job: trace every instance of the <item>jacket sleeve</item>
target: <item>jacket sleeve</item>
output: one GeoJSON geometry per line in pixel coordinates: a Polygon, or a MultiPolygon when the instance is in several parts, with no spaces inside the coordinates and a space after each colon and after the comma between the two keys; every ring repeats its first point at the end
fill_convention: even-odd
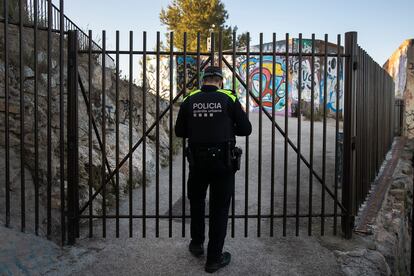
{"type": "Polygon", "coordinates": [[[187,105],[185,101],[181,104],[179,111],[176,122],[175,127],[175,133],[177,137],[179,137],[188,138],[187,127],[187,113],[186,109],[187,105]]]}
{"type": "Polygon", "coordinates": [[[234,110],[233,108],[234,120],[235,134],[238,136],[246,136],[250,135],[252,131],[252,127],[250,122],[246,114],[242,108],[240,103],[237,99],[234,103],[234,110]]]}

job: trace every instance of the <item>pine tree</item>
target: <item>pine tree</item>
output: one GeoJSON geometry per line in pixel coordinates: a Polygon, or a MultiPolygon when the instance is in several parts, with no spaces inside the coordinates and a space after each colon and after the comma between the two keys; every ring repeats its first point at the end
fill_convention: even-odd
{"type": "Polygon", "coordinates": [[[187,51],[195,51],[197,48],[197,33],[200,32],[200,45],[201,51],[205,51],[207,48],[207,40],[212,30],[216,35],[215,48],[218,49],[218,38],[217,33],[222,32],[223,34],[223,49],[230,49],[232,41],[232,27],[225,24],[228,18],[228,14],[223,3],[219,0],[173,0],[171,4],[165,9],[162,9],[160,13],[160,19],[162,24],[166,25],[169,30],[174,32],[174,45],[178,50],[183,50],[184,46],[183,44],[184,32],[187,32],[187,51]]]}

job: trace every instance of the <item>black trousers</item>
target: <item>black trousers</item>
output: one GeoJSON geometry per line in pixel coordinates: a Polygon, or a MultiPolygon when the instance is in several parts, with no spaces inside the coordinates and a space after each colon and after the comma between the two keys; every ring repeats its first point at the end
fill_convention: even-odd
{"type": "Polygon", "coordinates": [[[221,255],[227,231],[227,225],[230,202],[234,192],[234,183],[235,181],[233,169],[227,167],[224,161],[216,161],[213,164],[209,162],[197,162],[197,165],[190,168],[188,183],[188,197],[190,201],[191,227],[191,233],[192,243],[199,244],[203,244],[205,240],[205,200],[207,189],[210,186],[209,217],[209,238],[207,254],[207,261],[218,261],[221,255]]]}

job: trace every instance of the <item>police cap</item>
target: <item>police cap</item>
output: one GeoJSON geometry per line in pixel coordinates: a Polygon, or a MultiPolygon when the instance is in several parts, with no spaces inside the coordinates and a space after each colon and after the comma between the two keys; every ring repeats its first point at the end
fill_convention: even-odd
{"type": "Polygon", "coordinates": [[[214,66],[208,66],[204,71],[203,79],[204,78],[206,77],[217,76],[223,79],[223,75],[222,70],[220,67],[214,66]]]}

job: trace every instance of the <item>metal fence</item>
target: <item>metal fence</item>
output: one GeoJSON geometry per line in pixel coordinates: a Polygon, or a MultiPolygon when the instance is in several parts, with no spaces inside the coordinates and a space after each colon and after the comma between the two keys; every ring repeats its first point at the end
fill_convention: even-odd
{"type": "MultiPolygon", "coordinates": [[[[353,219],[389,147],[393,136],[394,104],[392,79],[357,45],[356,33],[346,33],[344,48],[339,34],[336,38],[336,47],[328,51],[329,37],[325,35],[320,47],[316,48],[315,34],[306,42],[299,34],[297,47],[292,47],[289,34],[283,35],[284,47],[277,48],[276,34],[272,34],[272,47],[264,51],[263,34],[259,35],[260,43],[257,50],[251,51],[250,44],[242,51],[236,48],[236,33],[233,34],[232,50],[222,51],[222,34],[211,34],[209,52],[200,51],[200,34],[197,35],[197,51],[188,51],[185,35],[182,52],[174,49],[174,32],[169,35],[169,49],[161,50],[161,33],[157,33],[156,50],[147,50],[147,32],[142,33],[142,46],[133,46],[134,32],[129,33],[129,49],[119,49],[120,35],[117,31],[115,49],[106,49],[106,32],[102,32],[102,47],[95,47],[90,31],[87,41],[79,42],[79,32],[61,28],[53,33],[53,20],[47,20],[47,62],[44,107],[42,103],[37,42],[41,29],[37,28],[39,14],[34,11],[33,92],[33,117],[29,119],[24,108],[19,108],[19,117],[11,113],[15,98],[19,100],[19,107],[27,106],[25,79],[20,76],[18,84],[11,83],[10,40],[10,23],[4,15],[4,122],[5,174],[4,189],[6,226],[11,226],[11,209],[18,208],[21,230],[26,231],[25,167],[29,159],[33,159],[35,233],[39,233],[40,212],[39,205],[44,199],[46,206],[46,235],[51,237],[53,224],[52,209],[54,191],[59,191],[59,219],[60,241],[72,244],[82,235],[94,236],[99,228],[104,238],[113,229],[116,237],[120,236],[123,225],[127,225],[129,236],[136,235],[138,226],[141,236],[163,236],[162,229],[166,230],[166,236],[171,237],[178,230],[184,238],[187,234],[186,172],[185,141],[181,141],[179,168],[175,166],[173,147],[174,142],[173,127],[177,103],[189,92],[187,87],[200,87],[201,70],[209,64],[215,64],[229,70],[231,88],[245,93],[237,96],[246,103],[246,111],[251,120],[258,120],[252,136],[238,141],[243,144],[245,157],[240,181],[231,205],[230,226],[231,237],[241,235],[246,237],[253,232],[257,235],[326,234],[329,228],[335,235],[340,225],[346,238],[351,236],[353,219]],[[178,57],[184,59],[183,85],[176,94],[170,93],[168,101],[162,103],[159,94],[161,78],[160,61],[162,57],[168,59],[169,65],[167,75],[170,91],[174,91],[174,63],[178,57]],[[18,140],[19,144],[21,172],[20,177],[20,200],[11,199],[11,142],[18,140]],[[128,104],[121,124],[121,100],[120,55],[129,57],[129,77],[126,81],[128,104]],[[106,68],[106,59],[102,59],[100,89],[93,88],[94,57],[98,55],[114,55],[115,73],[106,68]],[[162,128],[168,132],[167,179],[161,179],[160,134],[162,128]],[[156,59],[155,95],[148,93],[147,59],[150,55],[156,59]],[[147,186],[147,168],[150,155],[147,150],[153,142],[156,146],[152,156],[155,161],[154,187],[147,186]],[[140,183],[139,196],[133,191],[134,154],[140,157],[140,183]],[[133,65],[138,59],[142,59],[139,91],[134,85],[133,65]],[[52,41],[58,38],[59,60],[57,70],[52,67],[52,41]],[[195,73],[188,78],[186,61],[189,56],[196,60],[195,73]],[[305,97],[309,97],[309,121],[302,120],[305,109],[305,97]],[[53,106],[58,105],[58,124],[52,128],[53,106]],[[16,139],[11,129],[10,121],[21,126],[16,139]],[[114,104],[115,119],[108,115],[107,107],[111,100],[114,104]],[[126,137],[127,154],[121,155],[120,142],[126,137]],[[328,101],[330,97],[336,100],[330,104],[337,111],[328,115],[328,101]],[[330,90],[330,69],[336,77],[336,85],[330,90]],[[56,87],[52,87],[53,74],[58,74],[59,81],[56,87]],[[30,131],[25,128],[25,119],[34,123],[30,131]],[[82,146],[88,149],[87,154],[81,156],[78,149],[82,146]],[[9,92],[16,86],[20,93],[17,97],[9,92]],[[122,198],[120,186],[125,186],[127,198],[122,198]],[[109,209],[109,197],[114,197],[115,205],[109,209]],[[291,117],[293,102],[296,108],[297,117],[291,117]],[[120,171],[128,174],[121,184],[120,171]],[[45,139],[40,138],[43,125],[44,119],[45,139]],[[33,143],[27,139],[28,132],[34,136],[33,143]],[[79,192],[81,188],[87,191],[82,199],[79,192]],[[121,210],[121,202],[126,202],[127,210],[121,210]],[[46,146],[46,154],[42,155],[39,149],[46,146]],[[248,66],[239,66],[240,57],[248,66]],[[257,68],[251,67],[253,59],[257,61],[257,68]],[[27,154],[28,148],[33,148],[33,156],[27,154]],[[149,115],[149,104],[156,110],[149,115]],[[256,112],[252,112],[250,102],[256,107],[256,112]],[[58,142],[53,144],[52,137],[58,137],[58,142]],[[260,77],[249,77],[253,71],[260,77]],[[43,165],[45,176],[39,174],[43,165]],[[272,103],[268,106],[263,104],[265,100],[272,103]],[[114,149],[116,154],[110,154],[109,149],[114,149]],[[277,111],[278,102],[283,108],[277,111]],[[343,81],[339,76],[344,72],[343,81]],[[111,89],[108,82],[113,80],[111,89]],[[316,121],[317,114],[322,120],[316,121]],[[217,38],[219,47],[215,49],[217,38]]],[[[21,34],[19,56],[19,75],[24,77],[23,39],[21,34]]],[[[47,18],[52,18],[52,2],[47,2],[47,18]]],[[[60,15],[58,27],[65,25],[64,17],[60,15]]],[[[19,33],[23,34],[23,19],[18,24],[19,33]]],[[[4,1],[4,11],[7,16],[8,1],[4,1]]],[[[39,10],[38,1],[33,1],[34,10],[39,10]]],[[[63,0],[59,2],[63,12],[63,0]]]]}
{"type": "Polygon", "coordinates": [[[357,33],[347,33],[346,42],[346,51],[350,58],[346,64],[345,73],[346,71],[345,89],[348,93],[345,97],[344,140],[344,173],[343,177],[345,198],[342,199],[349,213],[343,226],[351,228],[353,224],[351,215],[356,215],[358,209],[365,199],[375,178],[379,171],[380,167],[392,145],[394,134],[394,117],[396,117],[395,103],[394,84],[392,77],[363,50],[357,43],[357,33]]]}
{"type": "MultiPolygon", "coordinates": [[[[79,49],[87,49],[89,46],[89,37],[80,27],[64,14],[63,3],[61,0],[59,8],[48,0],[23,0],[21,5],[19,1],[14,1],[19,6],[23,7],[23,27],[28,28],[36,28],[43,31],[48,31],[49,27],[49,21],[51,24],[51,32],[56,33],[60,33],[63,28],[64,33],[71,30],[77,30],[79,38],[78,41],[79,45],[79,49]],[[60,19],[62,14],[63,20],[60,19]],[[49,7],[51,12],[49,14],[49,7]]],[[[8,18],[8,24],[12,25],[19,26],[20,19],[16,16],[13,18],[8,18]]],[[[113,69],[113,58],[107,54],[106,57],[107,66],[113,69]]],[[[101,47],[93,40],[92,45],[93,49],[97,50],[101,50],[101,47]]],[[[0,22],[4,22],[4,16],[2,13],[0,22]]],[[[102,58],[100,55],[99,60],[100,64],[102,64],[102,58]]],[[[4,1],[4,3],[11,1],[4,1]]]]}

